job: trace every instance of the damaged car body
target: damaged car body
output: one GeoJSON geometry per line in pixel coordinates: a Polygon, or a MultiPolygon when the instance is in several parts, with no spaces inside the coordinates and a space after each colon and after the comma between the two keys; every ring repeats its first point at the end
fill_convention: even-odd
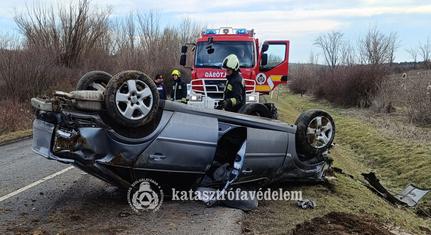
{"type": "Polygon", "coordinates": [[[188,189],[203,186],[223,189],[235,185],[263,185],[273,183],[308,181],[322,181],[327,167],[327,154],[335,135],[335,125],[329,114],[320,110],[311,110],[303,113],[294,125],[264,118],[216,110],[199,109],[175,102],[159,100],[157,90],[153,82],[143,73],[136,71],[124,71],[112,77],[108,74],[96,71],[85,75],[78,85],[77,90],[69,93],[56,92],[52,98],[32,98],[32,105],[37,111],[33,126],[33,151],[46,158],[73,165],[88,173],[114,185],[127,188],[137,179],[150,178],[158,182],[166,191],[173,188],[188,189]]]}

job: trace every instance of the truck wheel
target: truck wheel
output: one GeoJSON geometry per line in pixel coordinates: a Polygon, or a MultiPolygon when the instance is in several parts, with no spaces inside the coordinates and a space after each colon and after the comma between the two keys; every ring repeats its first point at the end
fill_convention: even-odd
{"type": "Polygon", "coordinates": [[[138,71],[131,70],[129,71],[124,71],[117,74],[111,79],[107,86],[105,93],[105,103],[108,114],[119,124],[126,127],[138,127],[143,126],[151,121],[155,118],[158,109],[159,101],[159,96],[156,85],[154,83],[146,74],[138,71]]]}
{"type": "Polygon", "coordinates": [[[298,118],[295,123],[297,127],[296,136],[296,147],[298,152],[303,158],[308,159],[315,157],[320,155],[331,147],[335,136],[335,124],[332,117],[326,112],[321,110],[309,110],[302,113],[298,118]]]}
{"type": "Polygon", "coordinates": [[[90,71],[81,77],[77,85],[76,90],[94,90],[105,91],[106,87],[112,76],[112,75],[106,72],[102,71],[90,71]]]}
{"type": "Polygon", "coordinates": [[[263,104],[259,103],[248,103],[250,104],[246,104],[241,107],[238,112],[244,114],[255,116],[265,117],[267,118],[271,118],[271,113],[267,107],[263,104]]]}

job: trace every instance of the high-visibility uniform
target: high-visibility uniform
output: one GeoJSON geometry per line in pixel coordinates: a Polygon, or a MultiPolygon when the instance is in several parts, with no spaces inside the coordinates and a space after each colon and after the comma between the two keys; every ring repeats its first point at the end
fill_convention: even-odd
{"type": "Polygon", "coordinates": [[[171,100],[176,101],[180,101],[183,103],[187,103],[187,85],[179,78],[173,82],[173,84],[171,94],[171,100]]]}
{"type": "Polygon", "coordinates": [[[226,76],[227,80],[227,83],[224,92],[224,104],[225,102],[224,108],[226,111],[237,112],[245,103],[246,95],[242,77],[239,72],[240,71],[235,71],[231,74],[232,75],[226,76]]]}

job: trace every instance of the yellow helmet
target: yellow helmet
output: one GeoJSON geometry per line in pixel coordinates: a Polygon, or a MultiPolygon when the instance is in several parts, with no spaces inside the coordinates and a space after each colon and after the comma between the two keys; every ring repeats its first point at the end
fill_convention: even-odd
{"type": "Polygon", "coordinates": [[[238,58],[235,54],[230,54],[224,59],[222,64],[222,68],[227,68],[231,69],[235,71],[239,70],[240,66],[238,58]]]}
{"type": "Polygon", "coordinates": [[[171,76],[176,75],[177,77],[181,77],[181,72],[179,70],[175,69],[174,69],[171,74],[171,76]]]}

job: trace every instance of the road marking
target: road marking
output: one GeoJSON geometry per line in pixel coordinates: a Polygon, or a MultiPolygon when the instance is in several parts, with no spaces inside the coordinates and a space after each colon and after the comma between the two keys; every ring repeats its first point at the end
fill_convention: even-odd
{"type": "Polygon", "coordinates": [[[4,201],[5,200],[27,190],[44,182],[55,177],[64,173],[74,168],[73,165],[62,170],[50,175],[43,178],[30,184],[19,189],[15,191],[1,197],[0,198],[0,202],[4,201]]]}

